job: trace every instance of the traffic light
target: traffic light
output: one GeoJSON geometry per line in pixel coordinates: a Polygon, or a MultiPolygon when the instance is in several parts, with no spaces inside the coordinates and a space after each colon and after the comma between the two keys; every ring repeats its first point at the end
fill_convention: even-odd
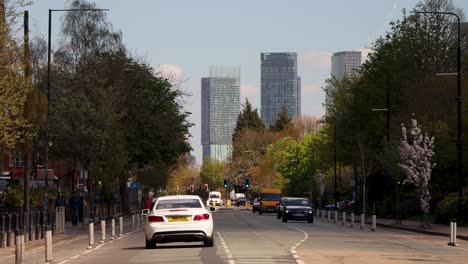
{"type": "Polygon", "coordinates": [[[194,185],[190,185],[190,192],[193,193],[194,191],[194,185]]]}
{"type": "Polygon", "coordinates": [[[247,178],[245,180],[245,187],[248,188],[250,187],[250,180],[251,179],[247,178]]]}
{"type": "Polygon", "coordinates": [[[228,186],[228,180],[226,179],[224,179],[224,188],[227,188],[228,186]]]}

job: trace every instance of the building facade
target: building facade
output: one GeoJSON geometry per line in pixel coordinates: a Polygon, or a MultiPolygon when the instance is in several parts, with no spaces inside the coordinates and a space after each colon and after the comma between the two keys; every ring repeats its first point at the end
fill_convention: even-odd
{"type": "Polygon", "coordinates": [[[266,127],[269,127],[278,117],[278,115],[284,107],[287,111],[288,115],[294,120],[301,113],[301,80],[297,73],[297,54],[294,52],[290,52],[286,53],[261,53],[261,116],[266,127]]]}
{"type": "Polygon", "coordinates": [[[203,159],[209,158],[221,161],[228,159],[231,155],[232,151],[232,137],[236,124],[240,109],[240,67],[215,66],[210,66],[210,76],[201,80],[201,94],[202,100],[201,104],[202,116],[202,126],[201,124],[202,133],[203,159]]]}
{"type": "MultiPolygon", "coordinates": [[[[356,75],[359,68],[360,68],[362,60],[362,55],[360,51],[344,51],[340,52],[337,52],[332,55],[331,60],[331,76],[336,78],[336,79],[340,80],[346,77],[351,77],[356,75]]],[[[327,94],[325,99],[325,103],[327,106],[334,105],[331,99],[327,94]]],[[[334,90],[333,86],[329,83],[327,83],[326,88],[328,90],[334,90]]]]}

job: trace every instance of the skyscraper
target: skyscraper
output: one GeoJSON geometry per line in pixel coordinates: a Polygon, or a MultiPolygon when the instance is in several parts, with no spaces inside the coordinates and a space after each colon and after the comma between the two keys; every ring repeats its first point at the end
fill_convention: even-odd
{"type": "Polygon", "coordinates": [[[270,126],[277,118],[282,108],[286,109],[289,116],[294,119],[300,114],[301,86],[301,79],[297,75],[297,55],[294,51],[287,53],[261,53],[261,116],[266,127],[270,126]]]}
{"type": "Polygon", "coordinates": [[[334,53],[331,59],[331,74],[338,79],[342,79],[346,76],[349,77],[355,75],[361,64],[362,57],[360,51],[343,51],[334,53]]]}
{"type": "Polygon", "coordinates": [[[202,135],[203,157],[204,159],[208,157],[216,160],[223,161],[230,157],[232,150],[232,137],[236,124],[237,119],[240,109],[240,67],[214,66],[210,66],[210,77],[206,78],[202,78],[201,86],[202,98],[202,135]]]}
{"type": "MultiPolygon", "coordinates": [[[[331,58],[331,75],[335,77],[340,80],[346,77],[350,77],[355,75],[361,64],[362,56],[360,51],[344,51],[340,52],[335,52],[331,58]]],[[[325,99],[325,105],[329,106],[333,105],[331,98],[327,95],[325,99]]],[[[333,86],[331,84],[327,84],[327,89],[333,89],[333,86]]]]}

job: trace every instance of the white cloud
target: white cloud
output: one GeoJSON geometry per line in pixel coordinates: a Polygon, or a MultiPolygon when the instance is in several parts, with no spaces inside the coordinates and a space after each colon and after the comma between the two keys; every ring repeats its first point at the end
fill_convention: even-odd
{"type": "Polygon", "coordinates": [[[183,71],[181,67],[175,64],[160,64],[156,69],[156,73],[162,75],[162,76],[167,78],[170,80],[180,80],[182,77],[183,71]]]}
{"type": "Polygon", "coordinates": [[[314,69],[328,70],[329,71],[331,67],[331,60],[332,52],[327,51],[323,51],[309,50],[304,53],[299,60],[300,63],[307,67],[310,67],[314,69]]]}
{"type": "Polygon", "coordinates": [[[320,85],[314,84],[302,84],[301,91],[303,95],[314,94],[322,91],[322,89],[320,85]]]}

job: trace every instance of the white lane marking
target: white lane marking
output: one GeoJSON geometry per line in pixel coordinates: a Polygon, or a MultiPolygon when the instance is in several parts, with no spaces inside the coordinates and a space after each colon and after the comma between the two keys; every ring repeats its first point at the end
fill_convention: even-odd
{"type": "Polygon", "coordinates": [[[228,262],[230,264],[235,264],[235,262],[233,258],[233,256],[230,251],[225,241],[220,232],[217,232],[218,238],[220,240],[223,247],[227,256],[228,262]]]}
{"type": "MultiPolygon", "coordinates": [[[[105,245],[112,244],[112,243],[117,240],[114,240],[110,241],[108,243],[100,244],[91,249],[87,250],[84,251],[79,254],[78,254],[60,262],[57,264],[64,264],[70,261],[71,260],[76,259],[100,248],[105,245]]],[[[138,231],[140,228],[134,230],[122,235],[119,239],[125,237],[138,231]]]]}
{"type": "Polygon", "coordinates": [[[290,252],[297,264],[301,264],[305,263],[301,260],[301,258],[297,253],[296,249],[309,238],[309,236],[307,232],[301,229],[296,227],[288,226],[290,228],[295,229],[302,232],[304,234],[304,238],[299,242],[290,248],[290,252]]]}

